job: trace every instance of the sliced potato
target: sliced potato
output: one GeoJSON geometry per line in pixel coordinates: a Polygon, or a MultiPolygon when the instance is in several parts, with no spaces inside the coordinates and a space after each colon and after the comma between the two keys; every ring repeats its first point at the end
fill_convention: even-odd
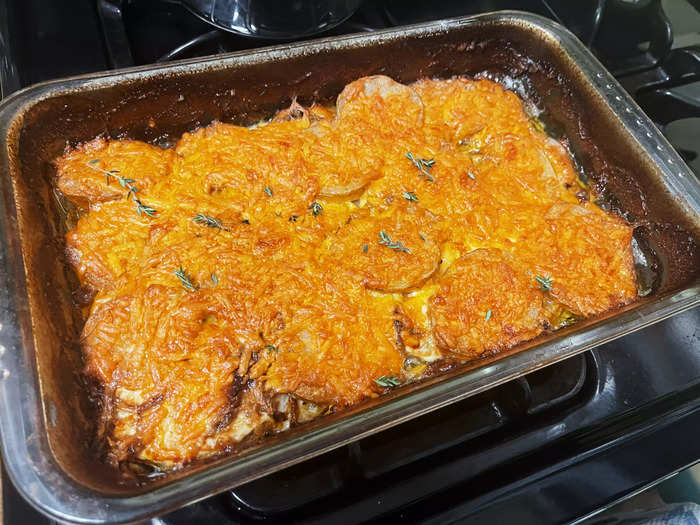
{"type": "Polygon", "coordinates": [[[70,151],[56,161],[58,190],[76,205],[86,207],[102,202],[124,198],[128,190],[120,181],[130,181],[129,186],[136,187],[140,196],[156,182],[169,176],[171,162],[173,155],[172,151],[159,148],[142,142],[129,140],[109,141],[99,138],[70,151]]]}
{"type": "Polygon", "coordinates": [[[383,292],[402,292],[419,286],[437,270],[440,262],[440,250],[431,233],[432,221],[428,215],[414,207],[406,213],[389,213],[379,217],[361,216],[351,221],[338,235],[329,241],[329,256],[354,274],[366,288],[383,292]]]}
{"type": "Polygon", "coordinates": [[[430,302],[430,316],[436,341],[441,348],[470,359],[476,358],[489,351],[499,350],[533,338],[544,330],[546,315],[543,306],[543,295],[518,262],[509,256],[496,249],[479,249],[460,257],[440,280],[440,288],[430,302]]]}

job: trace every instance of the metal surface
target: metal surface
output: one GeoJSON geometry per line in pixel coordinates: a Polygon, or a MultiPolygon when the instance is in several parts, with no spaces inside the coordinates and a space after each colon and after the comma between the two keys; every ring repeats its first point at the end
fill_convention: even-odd
{"type": "Polygon", "coordinates": [[[19,88],[20,84],[14,60],[14,54],[10,44],[9,31],[9,15],[7,7],[3,2],[0,2],[0,100],[19,88]]]}
{"type": "Polygon", "coordinates": [[[110,63],[111,68],[128,67],[134,65],[134,61],[131,55],[128,37],[124,27],[122,19],[123,15],[123,0],[97,0],[97,9],[101,24],[105,37],[105,42],[110,63]]]}
{"type": "Polygon", "coordinates": [[[355,12],[362,0],[307,0],[303,2],[281,2],[265,0],[178,0],[200,18],[221,29],[250,37],[272,39],[286,39],[313,35],[335,27],[355,12]]]}
{"type": "Polygon", "coordinates": [[[642,186],[656,190],[644,207],[655,220],[670,218],[697,229],[700,210],[700,188],[696,179],[661,135],[618,84],[568,31],[545,19],[528,14],[500,13],[419,25],[367,35],[350,36],[172,65],[88,76],[39,85],[18,93],[0,105],[0,168],[3,208],[0,219],[2,283],[9,292],[0,299],[0,435],[8,471],[23,495],[44,512],[59,519],[89,523],[135,520],[192,502],[429,412],[673,315],[700,302],[698,280],[667,287],[652,297],[605,318],[589,321],[490,360],[397,391],[388,396],[296,429],[237,455],[188,470],[159,484],[127,489],[100,480],[85,441],[81,404],[71,396],[79,363],[67,348],[74,344],[76,320],[70,315],[70,278],[59,262],[62,245],[51,188],[51,161],[66,143],[86,140],[101,132],[165,143],[186,130],[217,118],[247,122],[268,114],[292,98],[328,100],[347,82],[363,74],[383,72],[406,82],[427,75],[473,74],[485,68],[482,59],[497,60],[503,55],[486,56],[478,46],[468,47],[478,39],[512,38],[529,54],[549,60],[562,76],[556,76],[595,117],[597,139],[618,162],[633,166],[642,186]],[[395,61],[396,52],[411,57],[411,61],[395,61]],[[28,271],[44,268],[45,274],[28,271]],[[184,104],[176,104],[184,92],[184,104]]]}

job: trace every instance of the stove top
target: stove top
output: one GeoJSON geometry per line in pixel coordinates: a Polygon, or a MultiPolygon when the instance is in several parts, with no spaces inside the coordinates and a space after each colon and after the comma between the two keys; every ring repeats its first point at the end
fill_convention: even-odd
{"type": "MultiPolygon", "coordinates": [[[[695,309],[609,344],[301,464],[153,520],[154,523],[341,522],[399,520],[434,522],[516,520],[521,523],[566,522],[585,516],[699,459],[700,441],[689,439],[700,427],[700,309],[695,309]]],[[[700,38],[692,39],[700,24],[697,1],[662,2],[658,0],[595,0],[575,3],[564,0],[479,0],[432,3],[414,0],[387,0],[365,3],[351,18],[324,35],[368,31],[429,20],[502,9],[519,9],[537,13],[563,23],[587,44],[656,122],[690,165],[700,172],[700,82],[700,38]]],[[[209,26],[173,0],[74,0],[70,9],[48,0],[28,0],[13,3],[0,0],[0,92],[4,96],[23,86],[44,80],[89,72],[236,51],[277,43],[238,36],[209,26]]],[[[48,522],[22,501],[3,472],[3,522],[48,522]]]]}

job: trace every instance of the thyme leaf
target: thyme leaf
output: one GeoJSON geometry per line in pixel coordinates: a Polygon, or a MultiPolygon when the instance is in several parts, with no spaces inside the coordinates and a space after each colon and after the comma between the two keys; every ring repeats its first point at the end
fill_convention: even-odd
{"type": "Polygon", "coordinates": [[[413,192],[403,192],[403,196],[409,201],[411,201],[415,202],[419,200],[415,193],[413,192]]]}
{"type": "Polygon", "coordinates": [[[134,196],[133,201],[137,204],[136,210],[139,216],[144,215],[149,217],[153,217],[157,212],[154,208],[148,205],[142,203],[139,199],[134,196]]]}
{"type": "Polygon", "coordinates": [[[290,222],[297,222],[298,216],[296,215],[291,215],[288,220],[290,222]]]}
{"type": "Polygon", "coordinates": [[[323,207],[318,202],[314,202],[307,208],[311,210],[313,216],[316,216],[322,213],[323,207]]]}
{"type": "Polygon", "coordinates": [[[434,179],[431,174],[431,168],[435,163],[434,159],[426,159],[414,156],[411,152],[407,152],[406,156],[420,172],[421,176],[429,181],[434,182],[434,179]]]}
{"type": "Polygon", "coordinates": [[[367,253],[368,249],[368,246],[369,245],[365,244],[362,249],[363,253],[367,253]]]}
{"type": "Polygon", "coordinates": [[[210,276],[212,282],[214,286],[218,285],[218,279],[215,274],[215,273],[212,272],[210,276]]]}
{"type": "Polygon", "coordinates": [[[278,353],[278,349],[273,345],[272,345],[269,344],[264,347],[266,350],[267,355],[268,355],[272,352],[278,353]]]}
{"type": "Polygon", "coordinates": [[[222,223],[221,223],[220,219],[215,218],[201,213],[199,213],[191,220],[195,223],[205,225],[212,228],[216,228],[223,229],[222,223]]]}
{"type": "Polygon", "coordinates": [[[402,242],[398,241],[393,241],[390,236],[383,231],[380,231],[378,244],[380,244],[399,252],[410,253],[409,249],[404,246],[402,242]]]}
{"type": "Polygon", "coordinates": [[[401,385],[401,383],[394,375],[388,376],[385,375],[375,379],[374,380],[375,383],[384,388],[391,388],[396,387],[401,385]]]}
{"type": "Polygon", "coordinates": [[[271,188],[268,186],[267,185],[264,189],[265,193],[269,196],[273,196],[273,192],[271,188]]]}
{"type": "Polygon", "coordinates": [[[489,321],[492,315],[492,310],[490,309],[486,312],[485,317],[485,321],[489,321]]]}
{"type": "Polygon", "coordinates": [[[197,286],[193,283],[192,278],[186,270],[181,266],[174,272],[175,276],[179,279],[183,287],[189,291],[197,291],[197,286]]]}
{"type": "Polygon", "coordinates": [[[535,279],[539,284],[542,291],[547,291],[551,290],[553,280],[552,278],[540,276],[539,275],[535,277],[535,279]]]}

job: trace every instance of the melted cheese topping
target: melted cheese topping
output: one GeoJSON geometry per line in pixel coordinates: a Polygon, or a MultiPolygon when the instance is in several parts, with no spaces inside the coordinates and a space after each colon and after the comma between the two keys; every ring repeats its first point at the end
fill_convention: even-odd
{"type": "Polygon", "coordinates": [[[409,87],[382,76],[362,78],[348,85],[338,99],[336,109],[290,107],[268,123],[249,128],[217,123],[184,135],[172,151],[139,142],[95,139],[57,159],[58,188],[85,212],[67,238],[68,255],[84,287],[96,294],[81,337],[88,372],[103,384],[103,433],[113,461],[142,460],[167,469],[226,450],[246,437],[288,428],[290,424],[382,394],[389,385],[420,378],[428,363],[440,360],[465,361],[504,349],[578,317],[596,314],[632,301],[636,296],[630,226],[581,197],[577,176],[566,150],[531,124],[518,97],[490,80],[422,80],[409,87]]]}

